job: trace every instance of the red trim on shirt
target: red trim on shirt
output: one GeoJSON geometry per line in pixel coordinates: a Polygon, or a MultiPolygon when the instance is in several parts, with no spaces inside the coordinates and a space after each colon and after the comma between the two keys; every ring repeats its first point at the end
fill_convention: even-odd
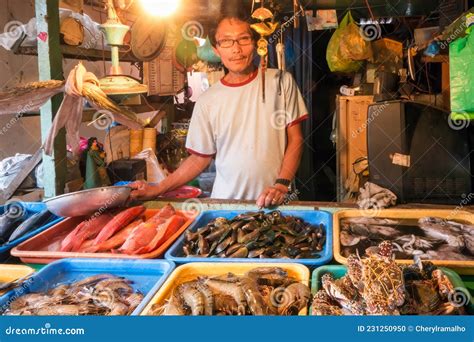
{"type": "Polygon", "coordinates": [[[226,86],[233,87],[239,87],[247,84],[254,80],[257,76],[258,74],[258,69],[255,69],[250,76],[250,78],[245,81],[238,83],[230,83],[223,78],[221,79],[221,83],[226,86]]]}
{"type": "Polygon", "coordinates": [[[291,127],[303,121],[308,119],[309,118],[309,114],[306,114],[297,119],[287,125],[287,128],[291,127]]]}
{"type": "Polygon", "coordinates": [[[188,148],[187,147],[187,151],[191,154],[192,154],[202,157],[211,157],[215,156],[215,152],[214,154],[206,154],[200,153],[192,149],[188,148]]]}

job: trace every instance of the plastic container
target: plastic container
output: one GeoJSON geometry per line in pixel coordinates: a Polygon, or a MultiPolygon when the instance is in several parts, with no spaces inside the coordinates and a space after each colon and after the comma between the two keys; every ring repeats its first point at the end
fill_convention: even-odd
{"type": "MultiPolygon", "coordinates": [[[[45,224],[14,240],[1,246],[0,247],[0,262],[5,261],[10,255],[10,250],[21,243],[63,220],[63,218],[53,215],[53,218],[51,219],[45,224]]],[[[27,218],[46,209],[46,205],[41,202],[23,202],[21,203],[27,211],[27,218]]],[[[5,206],[0,206],[0,215],[4,213],[5,209],[5,206]]]]}
{"type": "MultiPolygon", "coordinates": [[[[389,209],[385,210],[381,210],[370,217],[388,218],[391,219],[417,219],[428,216],[433,216],[453,220],[459,220],[469,222],[474,225],[474,214],[464,211],[436,209],[389,209]]],[[[333,214],[334,240],[334,258],[340,263],[347,264],[347,258],[341,255],[340,233],[341,229],[340,224],[341,219],[346,218],[367,216],[367,212],[354,209],[352,210],[340,210],[333,214]]],[[[428,260],[437,266],[453,268],[457,273],[464,274],[474,274],[474,260],[470,261],[442,260],[428,260]]],[[[396,259],[396,262],[400,264],[412,264],[414,259],[396,259]]]]}
{"type": "Polygon", "coordinates": [[[0,297],[0,308],[5,309],[10,301],[22,295],[32,292],[41,292],[46,291],[63,283],[71,283],[98,274],[107,273],[124,277],[133,281],[132,286],[134,289],[139,291],[145,296],[142,302],[134,311],[131,315],[136,315],[146,305],[168,277],[175,267],[174,263],[163,260],[134,260],[90,259],[65,259],[54,262],[39,271],[28,280],[27,284],[15,289],[0,297]]]}
{"type": "MultiPolygon", "coordinates": [[[[193,217],[189,215],[184,215],[183,211],[176,211],[178,215],[186,216],[187,220],[184,225],[157,249],[149,253],[137,255],[130,255],[119,253],[92,253],[70,252],[60,252],[60,246],[61,242],[78,224],[84,220],[84,217],[68,218],[56,225],[19,245],[11,251],[12,255],[20,258],[22,262],[44,264],[52,262],[59,259],[68,258],[97,258],[120,259],[147,259],[160,258],[171,245],[187,228],[193,221],[193,217]]],[[[144,214],[147,219],[157,213],[160,209],[147,209],[144,214]]]]}
{"type": "MultiPolygon", "coordinates": [[[[322,276],[327,273],[332,274],[335,279],[342,278],[347,272],[347,267],[343,265],[327,265],[316,268],[312,273],[311,280],[311,291],[312,295],[316,294],[322,287],[321,280],[322,276]]],[[[466,289],[468,291],[462,280],[458,274],[452,270],[448,268],[440,267],[444,273],[448,276],[454,288],[466,289]]],[[[474,314],[474,304],[471,298],[467,306],[467,310],[469,314],[474,314]]],[[[309,315],[311,316],[312,308],[310,307],[309,315]]]]}
{"type": "MultiPolygon", "coordinates": [[[[225,275],[230,272],[240,277],[250,270],[259,267],[280,267],[288,272],[288,276],[293,277],[305,285],[309,286],[309,272],[308,268],[300,264],[280,263],[271,263],[264,265],[257,263],[188,263],[177,267],[167,280],[140,313],[140,315],[147,315],[154,304],[163,304],[165,300],[169,298],[174,288],[184,282],[193,280],[200,276],[214,276],[225,275]]],[[[307,315],[307,307],[300,311],[299,315],[307,315]]]]}
{"type": "MultiPolygon", "coordinates": [[[[331,260],[333,255],[332,248],[332,218],[329,212],[313,210],[292,210],[286,211],[284,210],[280,212],[286,216],[294,216],[302,219],[307,223],[314,225],[323,224],[326,231],[326,240],[323,249],[320,253],[320,258],[306,259],[301,259],[265,258],[261,259],[257,258],[221,258],[215,257],[211,258],[199,257],[185,257],[182,250],[185,240],[185,234],[182,235],[165,254],[165,258],[179,264],[193,262],[241,262],[264,263],[270,262],[277,263],[282,263],[293,262],[303,264],[310,266],[318,266],[327,263],[331,260]]],[[[223,217],[227,219],[231,219],[237,215],[248,212],[248,210],[237,210],[233,211],[223,210],[210,210],[203,212],[198,216],[193,224],[189,228],[190,231],[195,231],[199,228],[204,226],[211,221],[219,217],[223,217]]]]}
{"type": "MultiPolygon", "coordinates": [[[[0,283],[8,283],[27,276],[34,273],[34,269],[30,267],[22,265],[4,264],[0,266],[0,283]]],[[[4,291],[0,291],[0,296],[4,294],[4,291]]]]}

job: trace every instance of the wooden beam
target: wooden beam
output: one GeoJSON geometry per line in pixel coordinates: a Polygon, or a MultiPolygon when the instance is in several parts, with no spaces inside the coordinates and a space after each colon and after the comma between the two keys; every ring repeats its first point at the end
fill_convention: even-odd
{"type": "MultiPolygon", "coordinates": [[[[60,47],[59,22],[59,0],[35,0],[36,23],[38,35],[37,43],[38,45],[38,59],[39,81],[55,79],[58,80],[63,80],[62,59],[60,47]]],[[[64,189],[66,174],[66,152],[65,129],[59,131],[54,143],[54,150],[51,157],[43,155],[44,180],[45,196],[46,198],[55,196],[63,193],[64,189]]],[[[41,131],[42,141],[45,140],[51,127],[55,115],[62,101],[62,94],[58,94],[44,104],[40,110],[41,131]]]]}

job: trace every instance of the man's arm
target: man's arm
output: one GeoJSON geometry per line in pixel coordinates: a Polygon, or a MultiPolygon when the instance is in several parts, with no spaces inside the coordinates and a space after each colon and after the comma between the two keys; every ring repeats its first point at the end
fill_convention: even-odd
{"type": "Polygon", "coordinates": [[[130,184],[133,190],[131,194],[131,198],[146,199],[152,199],[164,193],[175,189],[185,184],[194,179],[208,167],[212,159],[212,156],[202,156],[191,154],[180,166],[176,171],[171,174],[161,182],[157,184],[150,184],[143,182],[137,182],[130,184]]]}
{"type": "Polygon", "coordinates": [[[278,178],[293,180],[295,176],[297,171],[300,164],[303,148],[304,139],[301,128],[301,124],[299,123],[295,125],[287,128],[288,141],[281,168],[278,178]]]}
{"type": "MultiPolygon", "coordinates": [[[[299,123],[287,128],[287,136],[288,140],[281,168],[278,177],[280,178],[292,180],[295,176],[300,164],[303,148],[304,139],[301,128],[301,124],[299,123]]],[[[257,200],[257,205],[260,207],[267,207],[271,205],[277,205],[282,203],[285,195],[288,191],[287,187],[277,183],[276,185],[266,188],[262,193],[257,200]]]]}

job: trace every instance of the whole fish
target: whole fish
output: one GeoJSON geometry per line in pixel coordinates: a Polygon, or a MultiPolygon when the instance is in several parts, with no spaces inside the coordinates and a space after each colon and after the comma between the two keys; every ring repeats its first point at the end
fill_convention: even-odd
{"type": "Polygon", "coordinates": [[[148,253],[156,249],[162,244],[184,224],[185,220],[182,216],[174,215],[163,223],[157,226],[155,230],[155,234],[152,240],[146,245],[136,250],[133,254],[143,254],[148,253]]]}
{"type": "Polygon", "coordinates": [[[117,251],[128,254],[132,254],[139,249],[146,246],[153,240],[156,235],[156,228],[160,225],[164,223],[168,219],[175,215],[175,211],[173,207],[169,205],[167,205],[151,218],[134,228],[124,243],[117,251]]]}
{"type": "Polygon", "coordinates": [[[11,207],[6,210],[6,212],[0,216],[0,245],[6,243],[17,226],[18,224],[24,220],[26,215],[25,211],[22,213],[18,213],[15,208],[11,207]]]}
{"type": "Polygon", "coordinates": [[[53,214],[47,210],[42,211],[33,215],[27,219],[16,228],[11,235],[8,242],[10,242],[23,236],[33,230],[38,228],[43,225],[48,221],[49,221],[53,214]]]}
{"type": "Polygon", "coordinates": [[[112,236],[118,231],[125,227],[134,220],[138,217],[143,214],[145,210],[145,206],[134,206],[136,207],[129,208],[119,213],[109,222],[106,225],[100,232],[95,239],[93,243],[98,245],[104,242],[112,236]]]}
{"type": "Polygon", "coordinates": [[[74,251],[78,251],[85,240],[95,238],[101,230],[109,221],[113,219],[112,215],[108,213],[103,213],[96,217],[92,217],[84,221],[77,226],[73,231],[69,233],[66,237],[61,243],[61,251],[65,252],[74,251]]]}
{"type": "Polygon", "coordinates": [[[129,224],[129,225],[113,235],[112,237],[98,245],[94,245],[94,240],[89,240],[84,243],[81,247],[80,251],[83,252],[90,253],[110,251],[111,250],[119,247],[122,245],[133,230],[136,227],[144,221],[142,219],[138,219],[129,224]]]}

